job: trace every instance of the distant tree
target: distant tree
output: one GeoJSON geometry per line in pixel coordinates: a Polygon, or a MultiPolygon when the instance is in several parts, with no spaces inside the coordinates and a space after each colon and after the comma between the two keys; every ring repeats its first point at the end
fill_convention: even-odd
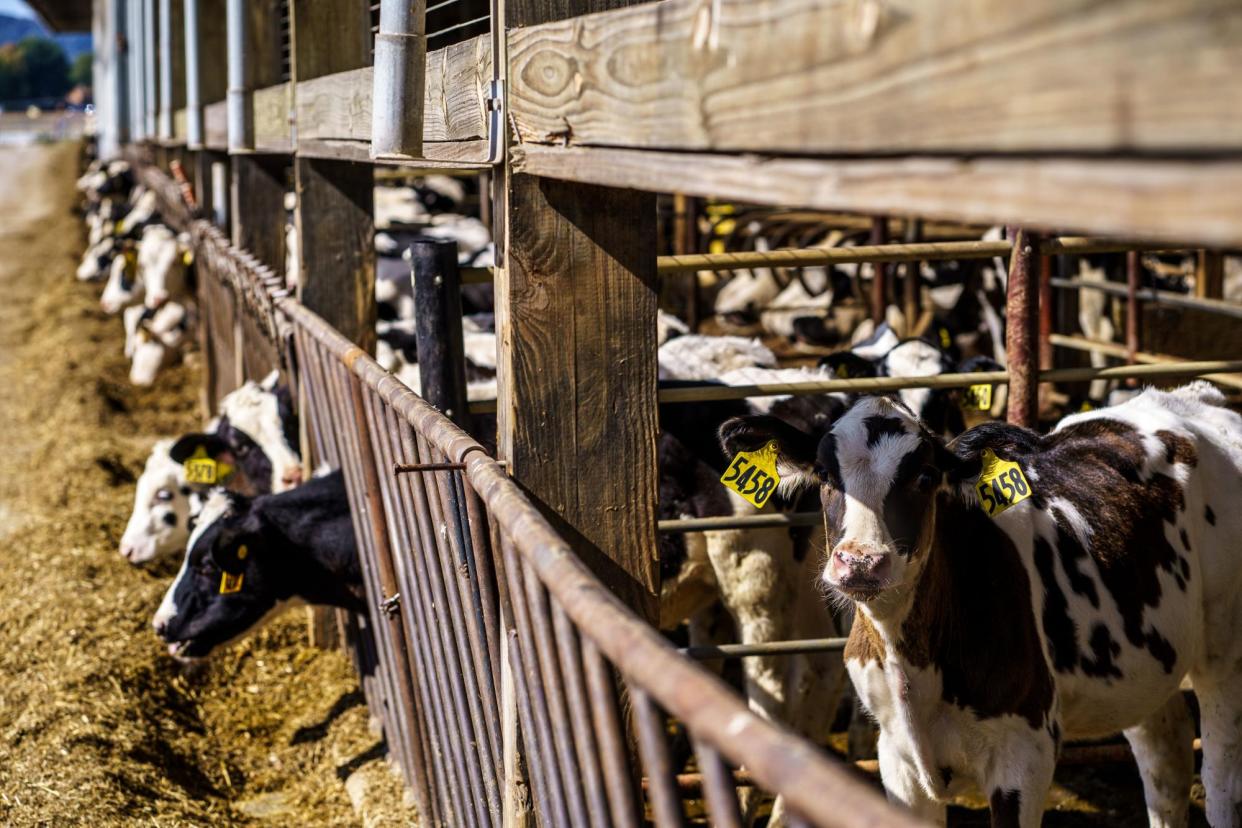
{"type": "Polygon", "coordinates": [[[93,55],[89,52],[79,54],[75,59],[69,71],[68,79],[71,87],[80,85],[88,87],[92,85],[93,59],[93,55]]]}
{"type": "Polygon", "coordinates": [[[11,43],[0,46],[0,101],[15,99],[21,96],[21,91],[24,87],[25,77],[24,67],[16,45],[11,43]]]}
{"type": "Polygon", "coordinates": [[[69,90],[69,66],[62,48],[53,41],[39,37],[27,37],[18,42],[17,48],[24,70],[24,91],[18,97],[59,97],[69,90]]]}

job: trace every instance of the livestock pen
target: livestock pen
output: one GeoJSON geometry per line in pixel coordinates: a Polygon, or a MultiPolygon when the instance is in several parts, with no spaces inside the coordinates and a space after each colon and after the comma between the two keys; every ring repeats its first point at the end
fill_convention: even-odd
{"type": "Polygon", "coordinates": [[[1007,419],[1031,428],[1066,383],[1208,376],[1236,390],[1242,359],[1142,348],[1144,308],[1183,307],[1208,317],[1237,317],[1240,305],[1224,300],[1224,257],[1242,243],[1242,178],[1236,4],[1200,0],[992,8],[990,4],[709,0],[434,2],[100,0],[94,3],[102,151],[130,157],[170,223],[191,234],[197,266],[207,410],[240,382],[282,368],[305,412],[304,462],[343,469],[367,585],[368,614],[345,623],[370,706],[425,820],[438,824],[680,824],[703,801],[713,824],[742,824],[737,788],[759,787],[782,798],[792,821],[819,825],[914,824],[850,770],[768,717],[695,661],[837,651],[843,638],[677,648],[660,633],[660,534],[815,523],[818,512],[658,519],[659,407],[778,396],[1007,386],[1007,419]],[[1004,371],[674,387],[657,382],[656,306],[669,294],[696,305],[700,273],[869,264],[866,314],[879,323],[891,302],[918,313],[917,263],[1006,259],[1004,371]],[[496,247],[495,266],[459,272],[454,258],[419,271],[421,398],[375,363],[375,181],[390,173],[475,176],[496,247]],[[868,244],[704,251],[705,199],[800,209],[866,234],[868,244]],[[463,283],[491,281],[495,290],[497,397],[467,403],[455,295],[463,283]],[[1080,291],[1124,298],[1125,344],[1067,334],[1080,291]],[[1142,253],[1189,250],[1198,260],[1194,296],[1142,287],[1142,253]],[[1074,256],[1125,254],[1125,283],[1077,279],[1074,256]],[[694,768],[674,762],[668,717],[689,734],[694,768]],[[675,195],[672,241],[662,247],[656,193],[675,195]],[[1075,350],[1117,359],[1122,365],[1071,366],[1075,350]],[[978,225],[1006,225],[1002,239],[980,241],[978,225]],[[287,247],[286,194],[291,191],[295,244],[287,247]],[[956,225],[935,236],[930,221],[956,225]]]}

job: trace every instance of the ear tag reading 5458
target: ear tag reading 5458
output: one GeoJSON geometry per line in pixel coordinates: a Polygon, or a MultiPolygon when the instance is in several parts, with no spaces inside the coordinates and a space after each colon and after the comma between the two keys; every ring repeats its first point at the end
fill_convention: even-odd
{"type": "Polygon", "coordinates": [[[965,394],[965,398],[968,404],[980,410],[990,410],[992,406],[992,386],[989,384],[976,384],[968,387],[965,394]]]}
{"type": "Polygon", "coordinates": [[[721,478],[721,482],[757,508],[763,508],[781,480],[776,467],[778,448],[775,441],[770,441],[761,449],[749,452],[745,451],[739,452],[721,478]]]}
{"type": "Polygon", "coordinates": [[[985,449],[981,455],[982,467],[976,489],[981,505],[989,516],[995,517],[1007,509],[1029,498],[1031,494],[1031,488],[1020,467],[1016,462],[1001,459],[990,449],[985,449]]]}

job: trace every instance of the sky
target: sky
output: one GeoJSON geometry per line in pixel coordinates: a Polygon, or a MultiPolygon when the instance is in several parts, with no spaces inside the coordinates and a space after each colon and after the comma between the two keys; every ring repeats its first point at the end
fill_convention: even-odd
{"type": "Polygon", "coordinates": [[[34,13],[30,10],[23,0],[0,0],[0,14],[5,15],[23,17],[35,17],[34,13]]]}

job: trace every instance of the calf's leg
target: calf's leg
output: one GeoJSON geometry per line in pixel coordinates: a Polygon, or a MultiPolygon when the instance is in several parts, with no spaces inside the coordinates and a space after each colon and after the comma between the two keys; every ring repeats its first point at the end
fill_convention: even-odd
{"type": "Polygon", "coordinates": [[[947,807],[933,798],[920,782],[917,768],[894,743],[891,737],[887,738],[881,729],[877,744],[877,749],[881,779],[887,796],[890,801],[903,805],[919,817],[931,823],[942,826],[947,822],[947,807]]]}
{"type": "Polygon", "coordinates": [[[1041,825],[1044,805],[1052,781],[1056,759],[1056,748],[1050,734],[1042,729],[1033,731],[1020,725],[990,752],[987,763],[981,776],[983,793],[988,794],[992,828],[1037,828],[1041,825]]]}
{"type": "Polygon", "coordinates": [[[1193,751],[1194,727],[1183,696],[1178,691],[1165,704],[1140,724],[1124,731],[1137,763],[1143,783],[1150,828],[1180,828],[1188,824],[1189,792],[1193,775],[1194,756],[1193,751]]]}
{"type": "Polygon", "coordinates": [[[1193,683],[1199,702],[1203,752],[1201,775],[1206,794],[1207,819],[1212,828],[1242,828],[1242,664],[1237,664],[1238,669],[1231,670],[1229,675],[1193,675],[1193,683]]]}

